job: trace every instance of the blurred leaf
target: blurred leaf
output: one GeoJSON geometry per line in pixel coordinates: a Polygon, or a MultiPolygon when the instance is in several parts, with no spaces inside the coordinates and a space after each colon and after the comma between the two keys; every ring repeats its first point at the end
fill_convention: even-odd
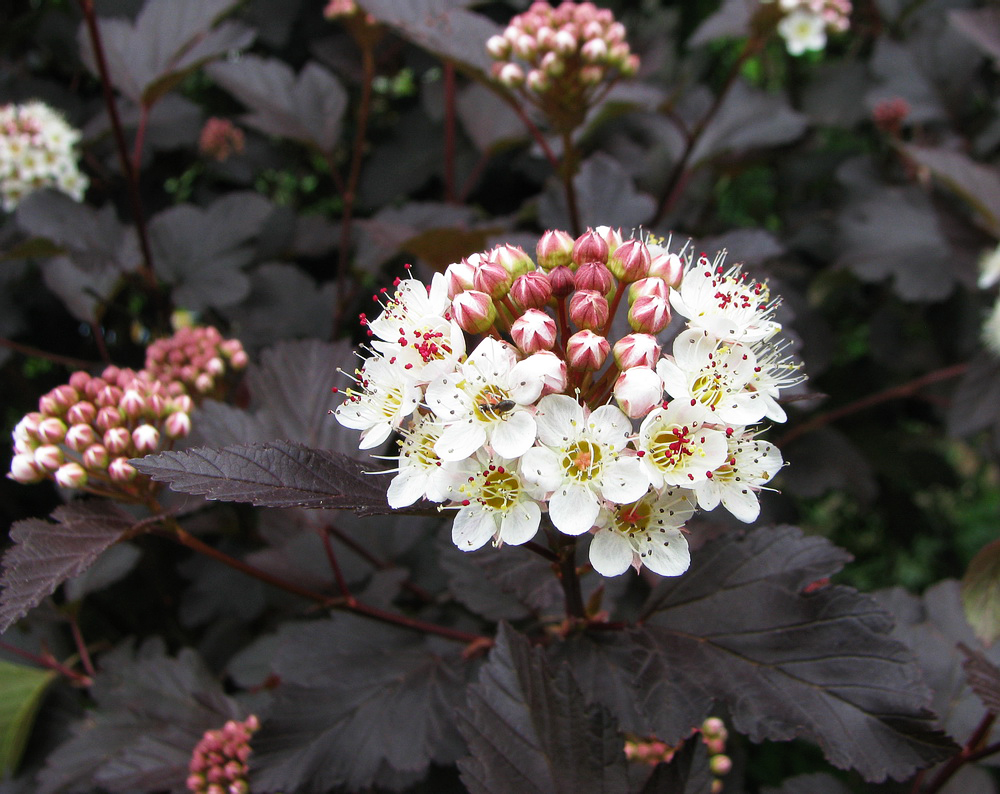
{"type": "Polygon", "coordinates": [[[851,790],[847,785],[826,773],[812,773],[799,775],[786,779],[780,788],[766,787],[762,788],[762,794],[799,794],[804,791],[810,794],[850,794],[851,790]]]}
{"type": "Polygon", "coordinates": [[[751,31],[750,21],[753,14],[759,7],[759,3],[749,0],[723,0],[719,8],[702,20],[688,40],[687,45],[691,47],[696,47],[721,38],[742,38],[750,35],[751,31]]]}
{"type": "MultiPolygon", "coordinates": [[[[420,249],[439,260],[445,255],[433,247],[447,241],[449,235],[455,234],[461,241],[460,247],[482,243],[481,247],[468,249],[462,256],[483,249],[488,230],[473,230],[475,213],[469,208],[431,202],[411,202],[399,207],[385,207],[371,218],[356,222],[360,231],[356,257],[357,266],[367,272],[374,272],[395,256],[404,251],[414,253],[420,249]]],[[[459,259],[447,260],[446,265],[459,259]]]]}
{"type": "Polygon", "coordinates": [[[42,519],[28,519],[16,522],[11,528],[10,537],[14,544],[3,555],[3,572],[0,583],[4,588],[0,598],[0,632],[5,631],[65,581],[80,574],[92,565],[99,555],[113,544],[134,525],[134,519],[111,502],[102,500],[85,500],[58,507],[52,514],[55,524],[42,519]]]}
{"type": "Polygon", "coordinates": [[[329,508],[349,509],[364,514],[392,513],[386,502],[384,481],[366,474],[372,467],[338,453],[309,447],[295,442],[277,441],[232,446],[221,449],[199,448],[182,451],[167,451],[130,461],[136,468],[156,481],[169,483],[172,490],[183,493],[203,495],[210,500],[247,502],[257,506],[329,508]]]}
{"type": "MultiPolygon", "coordinates": [[[[400,115],[397,121],[366,159],[359,186],[359,206],[385,207],[389,204],[407,202],[441,171],[442,165],[441,137],[443,128],[418,107],[400,115]]],[[[470,208],[455,206],[452,210],[469,212],[470,208]]]]}
{"type": "Polygon", "coordinates": [[[451,654],[416,632],[372,622],[352,615],[339,615],[331,619],[286,626],[281,632],[273,671],[283,683],[260,733],[255,737],[251,776],[256,787],[267,791],[324,792],[339,786],[358,791],[400,773],[419,779],[433,762],[450,763],[462,752],[452,716],[462,702],[467,671],[457,652],[461,646],[453,645],[451,654]]]}
{"type": "Polygon", "coordinates": [[[220,198],[205,209],[187,204],[169,208],[154,216],[149,224],[150,241],[158,276],[174,286],[173,299],[178,306],[198,312],[210,306],[219,307],[231,306],[246,297],[250,290],[250,281],[241,269],[253,260],[254,250],[250,243],[259,233],[273,207],[263,196],[248,192],[235,192],[220,198]]]}
{"type": "Polygon", "coordinates": [[[975,162],[961,152],[944,149],[904,145],[903,151],[921,165],[930,170],[934,176],[955,192],[971,206],[987,230],[995,237],[1000,237],[1000,171],[997,167],[975,162]]]}
{"type": "Polygon", "coordinates": [[[783,454],[790,465],[780,473],[780,487],[801,497],[810,498],[820,496],[832,490],[840,490],[851,494],[852,498],[862,503],[869,503],[879,493],[874,471],[871,464],[853,442],[841,432],[830,427],[821,427],[795,440],[782,449],[783,454]]]}
{"type": "Polygon", "coordinates": [[[463,782],[473,794],[500,794],[507,792],[550,794],[610,794],[629,791],[627,767],[618,725],[602,707],[586,704],[584,695],[573,679],[569,666],[563,665],[553,672],[541,651],[532,649],[528,640],[502,624],[487,664],[481,668],[478,683],[468,688],[468,707],[459,712],[459,729],[468,743],[470,755],[458,762],[463,782]]]}
{"type": "Polygon", "coordinates": [[[962,581],[962,601],[966,617],[979,639],[988,647],[994,644],[1000,636],[1000,540],[991,543],[981,549],[971,561],[962,581]]]}
{"type": "Polygon", "coordinates": [[[347,93],[335,76],[315,61],[308,62],[297,77],[289,65],[280,60],[248,55],[236,61],[213,64],[207,69],[209,76],[253,111],[244,118],[245,123],[266,134],[291,139],[316,148],[327,156],[331,156],[339,141],[343,115],[347,105],[347,93]]]}
{"type": "Polygon", "coordinates": [[[985,53],[993,58],[995,62],[1000,63],[1000,9],[987,7],[979,9],[964,9],[952,10],[948,12],[948,19],[951,24],[985,53]]]}
{"type": "Polygon", "coordinates": [[[1000,668],[988,660],[983,653],[974,650],[962,645],[961,649],[967,657],[963,665],[970,687],[982,701],[986,709],[996,714],[1000,714],[1000,668]]]}
{"type": "Polygon", "coordinates": [[[967,436],[995,424],[1000,416],[1000,359],[989,353],[982,353],[974,358],[957,386],[948,411],[948,432],[954,436],[967,436]]]}
{"type": "Polygon", "coordinates": [[[49,240],[40,238],[33,238],[18,244],[0,253],[0,262],[27,259],[37,259],[55,256],[64,252],[65,249],[49,240]]]}
{"type": "Polygon", "coordinates": [[[651,775],[639,794],[712,794],[714,779],[709,763],[709,758],[706,745],[696,735],[685,742],[682,748],[674,754],[668,763],[660,763],[655,766],[651,775]]]}
{"type": "Polygon", "coordinates": [[[461,6],[468,4],[451,0],[412,0],[402,3],[397,0],[360,0],[359,5],[379,21],[393,28],[403,37],[434,54],[482,75],[488,74],[493,61],[486,51],[485,43],[491,36],[502,33],[502,28],[484,16],[469,11],[461,6]]]}
{"type": "MultiPolygon", "coordinates": [[[[617,160],[602,152],[598,152],[583,162],[573,181],[576,192],[580,223],[584,227],[594,227],[604,225],[623,228],[627,230],[640,225],[651,218],[657,206],[651,196],[638,191],[626,171],[617,160]]],[[[539,200],[539,221],[544,228],[569,230],[571,226],[564,189],[561,181],[553,177],[539,200]]]]}
{"type": "Polygon", "coordinates": [[[78,601],[90,593],[97,592],[127,576],[135,567],[142,555],[141,549],[129,542],[121,542],[110,547],[95,560],[94,564],[81,574],[64,582],[67,601],[78,601]]]}
{"type": "MultiPolygon", "coordinates": [[[[250,45],[255,37],[254,31],[241,23],[229,21],[216,24],[221,17],[237,5],[236,0],[173,0],[169,4],[147,0],[134,24],[128,20],[103,18],[98,21],[105,56],[113,85],[135,103],[150,106],[172,89],[190,73],[208,61],[250,45]]],[[[99,74],[86,27],[82,22],[78,37],[82,59],[94,75],[99,74]]]]}
{"type": "Polygon", "coordinates": [[[150,640],[135,652],[129,642],[104,655],[90,694],[96,704],[73,728],[73,736],[50,755],[39,777],[39,794],[87,790],[96,785],[110,792],[133,792],[137,790],[184,792],[192,751],[206,730],[221,728],[227,720],[240,717],[237,705],[222,692],[221,686],[194,651],[183,648],[175,658],[167,657],[161,640],[150,640]]]}
{"type": "Polygon", "coordinates": [[[28,739],[31,734],[37,712],[48,684],[58,675],[55,671],[19,665],[0,659],[0,776],[9,777],[16,771],[28,739]]]}
{"type": "Polygon", "coordinates": [[[478,150],[483,153],[494,153],[509,145],[522,141],[529,135],[520,117],[495,92],[479,84],[472,84],[459,93],[456,104],[457,113],[466,131],[478,150]]]}

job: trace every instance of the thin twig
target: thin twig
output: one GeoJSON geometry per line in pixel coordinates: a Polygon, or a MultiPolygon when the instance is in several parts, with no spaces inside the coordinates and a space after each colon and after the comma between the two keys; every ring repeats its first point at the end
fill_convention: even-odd
{"type": "Polygon", "coordinates": [[[96,675],[96,671],[75,615],[70,615],[68,618],[72,635],[83,667],[87,674],[92,677],[96,675]]]}
{"type": "Polygon", "coordinates": [[[333,572],[339,589],[342,596],[349,605],[356,603],[341,570],[338,559],[330,541],[329,533],[321,528],[319,532],[330,566],[333,572]]]}
{"type": "Polygon", "coordinates": [[[49,653],[40,655],[29,652],[0,640],[0,649],[18,656],[47,669],[54,670],[70,680],[75,684],[86,687],[92,686],[92,677],[74,670],[59,662],[49,653]]]}
{"type": "MultiPolygon", "coordinates": [[[[932,780],[924,794],[933,794],[941,790],[947,782],[961,767],[974,761],[1000,751],[1000,742],[977,750],[974,749],[989,735],[997,716],[992,712],[987,712],[969,739],[960,751],[946,762],[932,780]]],[[[913,788],[913,794],[920,790],[913,788]]]]}
{"type": "Polygon", "coordinates": [[[96,362],[88,361],[53,353],[31,346],[22,344],[6,338],[0,337],[0,346],[9,349],[26,356],[42,359],[73,369],[86,370],[95,366],[96,362]]]}

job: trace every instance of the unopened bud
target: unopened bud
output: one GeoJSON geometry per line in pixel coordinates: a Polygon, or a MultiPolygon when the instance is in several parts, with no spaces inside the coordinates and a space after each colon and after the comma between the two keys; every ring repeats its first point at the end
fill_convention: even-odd
{"type": "Polygon", "coordinates": [[[120,454],[126,452],[131,448],[132,436],[128,429],[124,427],[109,428],[104,434],[102,441],[111,454],[120,454]]]}
{"type": "Polygon", "coordinates": [[[146,402],[142,395],[135,389],[127,389],[122,396],[119,406],[129,418],[135,419],[141,415],[146,409],[146,402]]]}
{"type": "MultiPolygon", "coordinates": [[[[215,381],[213,377],[207,373],[203,372],[196,377],[194,385],[195,389],[201,394],[205,394],[211,391],[215,386],[215,381]]],[[[158,410],[153,415],[159,415],[158,410]]]]}
{"type": "Polygon", "coordinates": [[[590,229],[585,233],[577,238],[573,245],[572,252],[572,261],[578,266],[587,262],[598,262],[603,264],[607,262],[610,248],[606,240],[596,230],[590,229]]]}
{"type": "Polygon", "coordinates": [[[709,760],[709,766],[714,776],[725,776],[732,770],[732,762],[728,755],[718,754],[712,756],[709,760]]]}
{"type": "Polygon", "coordinates": [[[153,426],[148,424],[143,424],[136,428],[132,433],[132,440],[137,451],[144,454],[150,453],[158,449],[160,438],[159,430],[153,426]]]}
{"type": "Polygon", "coordinates": [[[678,288],[683,277],[684,267],[682,260],[676,253],[663,253],[655,256],[651,260],[648,273],[649,277],[657,277],[661,279],[669,286],[678,288]]]}
{"type": "Polygon", "coordinates": [[[608,48],[606,42],[599,38],[593,38],[585,43],[581,49],[581,55],[584,60],[591,63],[600,63],[608,56],[608,48]]]}
{"type": "Polygon", "coordinates": [[[521,58],[528,61],[532,60],[537,53],[538,49],[538,44],[536,40],[533,36],[526,34],[521,34],[513,43],[513,51],[521,58]]]}
{"type": "Polygon", "coordinates": [[[189,414],[185,412],[179,411],[171,414],[166,418],[164,425],[164,429],[168,437],[175,439],[185,437],[191,432],[191,420],[189,414]]]}
{"type": "Polygon", "coordinates": [[[562,358],[551,352],[542,351],[529,356],[536,366],[536,372],[541,372],[543,384],[541,396],[553,393],[564,393],[567,382],[567,364],[562,358]]]}
{"type": "Polygon", "coordinates": [[[138,471],[129,463],[127,458],[119,457],[111,461],[108,467],[108,473],[111,479],[117,482],[126,483],[133,481],[138,475],[138,471]]]}
{"type": "Polygon", "coordinates": [[[594,290],[605,296],[609,295],[614,285],[614,277],[606,265],[599,262],[585,262],[578,267],[574,275],[574,282],[577,289],[582,290],[594,290]]]}
{"type": "Polygon", "coordinates": [[[92,378],[89,373],[82,371],[76,371],[70,375],[68,384],[80,393],[84,392],[87,385],[92,378]]]}
{"type": "Polygon", "coordinates": [[[493,73],[498,82],[502,85],[508,88],[517,88],[524,84],[525,80],[525,76],[523,70],[516,64],[499,62],[494,64],[493,73]]]}
{"type": "Polygon", "coordinates": [[[594,231],[603,238],[608,245],[609,251],[609,256],[622,244],[623,240],[620,228],[614,228],[602,225],[595,228],[594,231]]]}
{"type": "Polygon", "coordinates": [[[45,444],[59,444],[64,440],[67,428],[65,424],[61,419],[54,417],[47,417],[38,423],[37,434],[38,439],[45,444]]]}
{"type": "Polygon", "coordinates": [[[123,395],[123,391],[120,387],[113,385],[107,385],[99,392],[96,398],[96,404],[100,407],[118,407],[123,395]]]}
{"type": "Polygon", "coordinates": [[[172,399],[169,406],[170,410],[178,412],[190,413],[193,409],[193,401],[189,395],[185,394],[179,394],[172,399]]]}
{"type": "Polygon", "coordinates": [[[652,334],[658,334],[669,324],[671,317],[669,301],[665,298],[653,295],[638,297],[630,308],[628,314],[628,319],[631,327],[638,332],[652,334]]]}
{"type": "Polygon", "coordinates": [[[547,305],[552,296],[552,287],[548,277],[543,271],[532,271],[518,276],[511,286],[510,295],[519,306],[526,309],[539,309],[547,305]]]}
{"type": "Polygon", "coordinates": [[[651,258],[648,248],[642,241],[633,239],[623,243],[611,252],[608,261],[608,268],[620,281],[627,283],[632,283],[647,277],[649,270],[651,258]]]}
{"type": "Polygon", "coordinates": [[[603,366],[610,351],[610,344],[606,338],[589,330],[581,330],[570,337],[567,341],[566,351],[568,364],[572,369],[587,371],[597,371],[603,366]]]}
{"type": "Polygon", "coordinates": [[[721,738],[725,739],[728,733],[723,720],[717,717],[709,717],[704,720],[701,727],[701,731],[706,738],[721,738]]]}
{"type": "Polygon", "coordinates": [[[558,30],[553,38],[553,49],[557,52],[563,55],[568,55],[574,52],[577,48],[577,39],[572,33],[566,30],[558,30]]]}
{"type": "Polygon", "coordinates": [[[460,262],[451,264],[446,268],[445,275],[449,300],[453,299],[460,293],[474,288],[474,278],[476,267],[479,261],[479,255],[475,254],[468,259],[464,259],[460,262]]]}
{"type": "Polygon", "coordinates": [[[515,343],[522,352],[530,354],[545,350],[551,350],[554,345],[557,332],[555,322],[547,313],[534,309],[528,309],[525,313],[515,320],[511,327],[511,335],[515,343]]]}
{"type": "Polygon", "coordinates": [[[579,78],[581,83],[586,86],[595,86],[599,84],[604,80],[605,74],[605,67],[597,65],[587,65],[580,68],[579,73],[579,78]]]}
{"type": "Polygon", "coordinates": [[[93,427],[87,424],[77,424],[71,426],[65,434],[65,444],[74,451],[81,452],[91,445],[95,443],[97,439],[97,435],[93,427]]]}
{"type": "Polygon", "coordinates": [[[654,295],[662,298],[666,300],[669,299],[669,288],[667,282],[660,278],[649,277],[633,283],[629,287],[628,299],[631,306],[639,297],[654,295]]]}
{"type": "Polygon", "coordinates": [[[521,247],[504,244],[494,248],[490,255],[491,260],[500,264],[509,272],[514,279],[524,274],[534,271],[535,265],[533,261],[521,247]]]}
{"type": "Polygon", "coordinates": [[[535,93],[542,94],[548,91],[552,87],[551,79],[548,74],[540,69],[533,69],[528,72],[526,79],[527,86],[535,93]]]}
{"type": "Polygon", "coordinates": [[[87,469],[94,471],[98,471],[106,469],[110,460],[110,456],[107,449],[103,445],[97,444],[93,444],[84,451],[82,456],[83,464],[87,469]]]}
{"type": "Polygon", "coordinates": [[[572,261],[572,254],[574,247],[573,238],[563,230],[548,230],[541,237],[536,247],[536,255],[539,266],[548,271],[560,266],[568,266],[572,261]]]}
{"type": "Polygon", "coordinates": [[[564,298],[570,295],[575,289],[574,274],[570,268],[565,266],[560,266],[549,272],[549,278],[552,288],[553,297],[557,298],[564,298]]]}
{"type": "Polygon", "coordinates": [[[84,487],[87,483],[88,479],[88,475],[85,469],[76,462],[69,462],[59,467],[53,476],[56,482],[60,487],[78,489],[84,487]]]}
{"type": "Polygon", "coordinates": [[[576,290],[569,299],[569,317],[578,328],[596,331],[602,330],[608,321],[609,307],[607,301],[601,293],[593,290],[576,290]]]}
{"type": "Polygon", "coordinates": [[[494,298],[500,298],[509,292],[513,279],[511,273],[500,263],[490,260],[483,260],[475,271],[473,280],[475,289],[494,298]]]}
{"type": "Polygon", "coordinates": [[[82,401],[76,403],[68,409],[66,416],[67,420],[72,424],[90,424],[94,422],[97,414],[97,409],[92,402],[82,401]]]}
{"type": "Polygon", "coordinates": [[[59,386],[54,389],[50,393],[55,401],[60,407],[61,411],[65,411],[80,399],[80,395],[76,389],[69,385],[64,384],[59,386]]]}
{"type": "Polygon", "coordinates": [[[47,472],[54,472],[65,463],[64,455],[60,447],[53,445],[41,445],[34,452],[34,461],[41,469],[47,472]]]}
{"type": "Polygon", "coordinates": [[[566,70],[566,61],[555,52],[550,51],[543,56],[540,63],[540,67],[546,75],[552,78],[557,78],[563,75],[566,70]]]}
{"type": "Polygon", "coordinates": [[[652,409],[661,404],[663,395],[663,384],[658,374],[652,369],[645,367],[636,367],[625,370],[618,378],[614,387],[614,394],[616,401],[623,412],[630,418],[634,419],[646,416],[652,409]]]}
{"type": "Polygon", "coordinates": [[[654,336],[647,334],[633,333],[619,339],[613,347],[614,357],[619,369],[626,370],[635,367],[641,367],[654,368],[659,357],[661,349],[654,336]]]}
{"type": "Polygon", "coordinates": [[[39,482],[45,479],[46,472],[41,466],[37,464],[33,453],[21,453],[13,456],[11,462],[9,477],[15,481],[22,484],[31,484],[39,482]]]}
{"type": "Polygon", "coordinates": [[[486,49],[493,58],[500,60],[509,57],[511,50],[510,42],[502,36],[498,35],[494,35],[487,40],[486,49]]]}
{"type": "Polygon", "coordinates": [[[495,306],[489,295],[484,292],[476,290],[469,290],[458,295],[452,302],[451,306],[454,319],[465,332],[472,334],[480,334],[485,332],[494,324],[497,315],[495,306]]]}

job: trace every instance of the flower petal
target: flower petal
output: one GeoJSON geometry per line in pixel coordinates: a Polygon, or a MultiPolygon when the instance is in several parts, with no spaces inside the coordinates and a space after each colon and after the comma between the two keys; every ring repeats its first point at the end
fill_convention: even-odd
{"type": "Polygon", "coordinates": [[[668,529],[663,532],[658,532],[647,534],[648,544],[644,554],[640,553],[643,564],[652,571],[663,576],[676,576],[685,572],[690,564],[690,553],[687,541],[682,532],[677,529],[668,529]]]}
{"type": "Polygon", "coordinates": [[[631,546],[627,539],[619,533],[609,529],[602,529],[595,534],[590,545],[589,556],[591,563],[596,571],[603,576],[618,576],[625,572],[631,565],[634,554],[631,546]]]}
{"type": "Polygon", "coordinates": [[[454,520],[452,530],[452,539],[457,548],[463,551],[473,551],[485,545],[497,532],[497,524],[493,511],[484,510],[480,505],[474,504],[459,510],[454,520]]]}
{"type": "Polygon", "coordinates": [[[604,465],[601,474],[601,494],[604,498],[619,504],[628,504],[636,501],[645,495],[650,484],[647,474],[638,457],[623,457],[604,465]]]}
{"type": "Polygon", "coordinates": [[[523,454],[534,444],[536,433],[536,421],[527,411],[519,410],[505,416],[504,420],[493,424],[490,429],[490,443],[498,455],[507,458],[518,458],[523,454]]]}
{"type": "Polygon", "coordinates": [[[535,416],[538,427],[538,436],[540,441],[547,446],[560,447],[570,440],[577,439],[584,426],[585,416],[583,407],[573,398],[567,395],[554,394],[545,396],[538,404],[538,408],[535,416]]]}
{"type": "Polygon", "coordinates": [[[521,458],[521,473],[526,481],[538,485],[546,491],[554,490],[563,481],[563,474],[558,455],[552,450],[546,447],[536,446],[527,450],[521,458]]]}
{"type": "Polygon", "coordinates": [[[592,437],[601,444],[609,447],[616,452],[623,448],[627,442],[627,438],[633,431],[632,422],[617,406],[606,404],[599,407],[592,412],[587,420],[587,426],[592,437]]]}
{"type": "Polygon", "coordinates": [[[600,511],[600,501],[590,489],[577,483],[572,483],[556,489],[549,500],[549,512],[552,522],[560,532],[571,535],[580,535],[590,530],[596,522],[600,511]]]}
{"type": "Polygon", "coordinates": [[[523,500],[512,507],[506,512],[501,521],[500,537],[503,542],[513,545],[520,545],[532,539],[538,531],[541,511],[539,506],[535,501],[523,500]]]}
{"type": "Polygon", "coordinates": [[[469,457],[486,442],[486,430],[479,424],[469,420],[447,426],[434,446],[435,452],[442,461],[453,461],[462,460],[469,457]]]}
{"type": "Polygon", "coordinates": [[[423,496],[427,478],[425,473],[413,467],[403,468],[393,479],[387,490],[387,498],[389,506],[393,508],[401,508],[411,505],[423,496]]]}

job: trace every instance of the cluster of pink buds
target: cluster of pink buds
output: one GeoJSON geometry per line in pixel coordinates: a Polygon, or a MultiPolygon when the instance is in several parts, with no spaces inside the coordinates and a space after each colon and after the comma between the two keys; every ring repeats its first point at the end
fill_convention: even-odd
{"type": "MultiPolygon", "coordinates": [[[[713,777],[711,789],[712,794],[720,794],[725,786],[721,778],[732,770],[732,761],[725,753],[728,732],[722,720],[716,717],[709,717],[703,723],[700,729],[701,739],[706,746],[709,757],[709,767],[713,777]]],[[[624,749],[627,759],[632,762],[654,766],[660,763],[669,763],[682,745],[670,746],[655,737],[638,737],[629,735],[626,739],[624,749]]]]}
{"type": "Polygon", "coordinates": [[[234,125],[230,120],[211,116],[206,122],[199,136],[199,151],[203,156],[212,158],[219,162],[223,162],[234,154],[242,153],[245,146],[245,137],[243,131],[234,125]]]}
{"type": "Polygon", "coordinates": [[[323,16],[329,20],[333,20],[338,19],[347,21],[360,20],[366,25],[370,27],[376,26],[378,23],[375,17],[361,9],[354,0],[329,0],[323,12],[323,16]]]}
{"type": "Polygon", "coordinates": [[[615,20],[611,11],[598,8],[591,2],[577,3],[566,1],[554,8],[546,2],[534,2],[527,11],[513,18],[502,35],[493,36],[487,42],[487,50],[494,59],[493,76],[501,84],[520,93],[524,98],[541,109],[555,129],[562,131],[572,130],[581,122],[586,112],[619,76],[630,77],[638,72],[639,58],[630,51],[624,26],[615,20]]]}
{"type": "Polygon", "coordinates": [[[176,381],[182,382],[190,394],[199,397],[218,396],[224,384],[224,377],[227,373],[244,369],[248,362],[248,357],[238,339],[224,339],[219,331],[211,326],[181,327],[170,337],[154,341],[147,349],[144,367],[152,378],[165,382],[176,381]]]}
{"type": "Polygon", "coordinates": [[[173,337],[153,343],[147,352],[147,367],[139,372],[110,365],[97,377],[81,370],[72,374],[68,382],[40,397],[38,410],[23,417],[13,431],[14,453],[9,478],[24,484],[53,480],[60,486],[141,503],[159,487],[131,465],[128,460],[170,448],[177,439],[187,436],[191,429],[191,411],[209,392],[216,393],[228,361],[231,369],[241,369],[248,361],[238,340],[224,340],[215,328],[192,328],[179,330],[173,337]]]}
{"type": "Polygon", "coordinates": [[[403,435],[387,500],[398,509],[424,498],[456,509],[452,539],[463,551],[475,550],[488,542],[521,544],[536,536],[543,512],[557,531],[576,536],[591,534],[590,561],[600,574],[611,576],[642,565],[663,576],[683,573],[690,560],[683,527],[698,507],[709,511],[721,505],[742,521],[753,522],[760,512],[757,494],[784,464],[777,447],[760,439],[762,421],[782,422],[787,417],[777,400],[780,390],[802,380],[775,340],[780,327],[773,317],[776,304],[765,285],[749,279],[738,266],[724,268],[724,254],[711,258],[639,238],[624,239],[619,231],[600,226],[575,239],[563,231],[547,231],[538,242],[535,260],[520,248],[502,245],[454,263],[428,285],[412,278],[397,280],[395,294],[379,296],[384,308],[376,319],[362,318],[371,338],[368,357],[335,415],[342,425],[361,431],[361,449],[379,448],[395,431],[403,435]],[[686,318],[686,327],[670,323],[674,312],[686,318]]]}
{"type": "Polygon", "coordinates": [[[260,726],[258,718],[253,715],[242,721],[229,720],[221,729],[207,731],[194,749],[189,766],[189,775],[186,782],[188,790],[196,794],[248,794],[250,789],[247,780],[248,760],[251,753],[250,739],[260,726]]]}
{"type": "Polygon", "coordinates": [[[0,106],[0,205],[5,211],[12,212],[25,196],[42,188],[52,187],[80,201],[88,185],[88,179],[79,171],[75,146],[80,139],[80,133],[71,127],[60,114],[42,102],[36,101],[20,105],[12,104],[0,106]]]}
{"type": "Polygon", "coordinates": [[[775,7],[780,17],[777,26],[777,31],[784,40],[789,54],[798,56],[808,51],[820,51],[825,48],[828,34],[845,32],[848,28],[852,6],[850,0],[776,0],[761,0],[765,5],[775,7]]]}

